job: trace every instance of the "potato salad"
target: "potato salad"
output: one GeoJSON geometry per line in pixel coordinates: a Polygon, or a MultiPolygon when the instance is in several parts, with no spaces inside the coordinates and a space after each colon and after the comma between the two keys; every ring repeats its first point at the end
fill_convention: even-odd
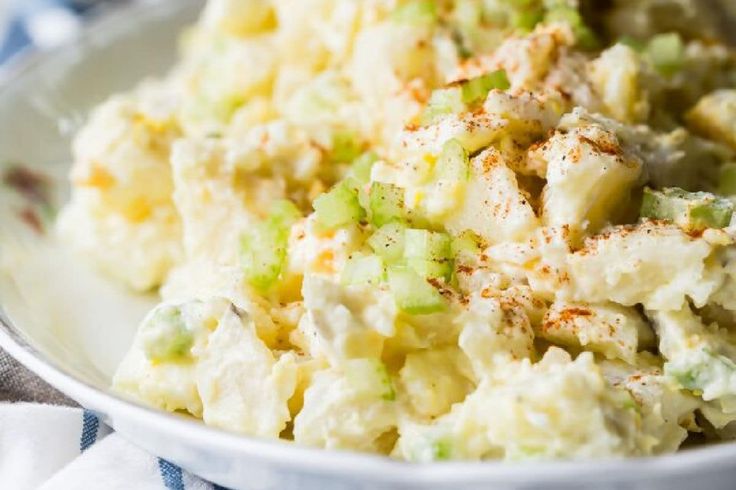
{"type": "Polygon", "coordinates": [[[115,392],[159,409],[188,414],[211,426],[258,438],[279,438],[299,445],[377,453],[405,461],[546,459],[644,456],[676,451],[684,442],[727,439],[736,433],[736,52],[718,35],[720,18],[696,0],[209,0],[199,21],[182,35],[180,60],[166,77],[146,81],[96,107],[75,139],[71,199],[57,222],[59,236],[112,279],[137,292],[157,292],[162,300],[143,321],[112,382],[115,392]]]}

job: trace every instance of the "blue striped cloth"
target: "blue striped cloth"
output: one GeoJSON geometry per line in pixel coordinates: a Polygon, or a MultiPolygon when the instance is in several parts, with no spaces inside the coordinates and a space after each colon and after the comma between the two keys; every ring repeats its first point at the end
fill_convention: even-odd
{"type": "Polygon", "coordinates": [[[102,490],[115,489],[226,490],[222,487],[200,479],[167,460],[150,455],[121,437],[100,421],[99,417],[91,411],[72,407],[25,403],[0,403],[0,488],[18,490],[28,489],[57,490],[92,488],[102,490]]]}
{"type": "MultiPolygon", "coordinates": [[[[78,488],[157,488],[176,490],[225,490],[221,487],[208,483],[184,471],[173,463],[147,454],[116,435],[91,411],[76,408],[24,403],[0,403],[0,489],[42,488],[48,490],[78,488]]],[[[10,17],[0,20],[0,66],[25,48],[35,46],[41,49],[72,40],[81,19],[91,10],[120,0],[0,0],[10,6],[4,13],[10,17]]]]}
{"type": "Polygon", "coordinates": [[[6,5],[4,14],[9,18],[0,23],[0,27],[4,25],[0,33],[0,65],[25,48],[34,45],[41,48],[47,47],[44,41],[52,40],[62,42],[72,37],[80,19],[91,10],[116,3],[121,3],[128,0],[0,0],[6,5]]]}

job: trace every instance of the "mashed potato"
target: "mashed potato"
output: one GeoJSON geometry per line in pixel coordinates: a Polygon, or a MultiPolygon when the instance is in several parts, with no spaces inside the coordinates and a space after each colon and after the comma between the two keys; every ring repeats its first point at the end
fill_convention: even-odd
{"type": "Polygon", "coordinates": [[[137,291],[158,290],[163,301],[144,321],[114,380],[114,390],[163,410],[186,412],[208,424],[250,436],[279,438],[317,447],[369,451],[407,460],[588,458],[650,455],[677,450],[690,433],[730,434],[736,417],[736,278],[733,217],[736,189],[736,56],[716,39],[714,20],[691,0],[616,1],[588,10],[574,0],[210,0],[200,21],[184,37],[181,60],[168,76],[112,98],[94,111],[75,141],[71,200],[58,221],[64,239],[118,281],[137,291]]]}

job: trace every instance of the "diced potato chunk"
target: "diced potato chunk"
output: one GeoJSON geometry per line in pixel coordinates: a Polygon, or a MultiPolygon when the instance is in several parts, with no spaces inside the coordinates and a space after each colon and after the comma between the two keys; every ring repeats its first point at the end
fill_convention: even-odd
{"type": "Polygon", "coordinates": [[[113,385],[116,390],[150,405],[170,411],[183,410],[202,418],[211,425],[251,435],[266,437],[277,437],[291,418],[288,404],[296,389],[298,374],[295,355],[285,354],[277,358],[258,336],[254,317],[224,299],[215,298],[208,301],[191,301],[178,304],[164,304],[153,310],[140,327],[131,349],[115,374],[113,385]],[[178,326],[190,337],[186,354],[163,358],[153,355],[159,351],[150,349],[152,342],[166,342],[167,322],[162,323],[161,316],[170,317],[172,308],[177,312],[176,319],[178,326]]]}
{"type": "Polygon", "coordinates": [[[589,66],[590,79],[596,92],[600,98],[607,114],[623,122],[637,122],[645,119],[648,114],[649,107],[648,102],[640,84],[641,59],[633,49],[623,44],[617,44],[601,53],[599,57],[591,62],[589,66]]]}
{"type": "Polygon", "coordinates": [[[733,403],[736,398],[736,345],[732,333],[719,329],[717,325],[704,325],[702,320],[687,306],[680,310],[650,312],[660,341],[659,350],[667,361],[664,371],[683,388],[699,393],[705,401],[720,400],[731,406],[732,415],[736,417],[733,403]]]}
{"type": "Polygon", "coordinates": [[[470,296],[465,310],[457,319],[458,326],[461,330],[458,343],[471,362],[476,377],[481,378],[493,372],[495,365],[507,363],[512,359],[533,358],[535,354],[533,342],[534,336],[530,318],[534,314],[535,302],[529,291],[522,287],[515,287],[502,291],[487,287],[470,296]]]}
{"type": "Polygon", "coordinates": [[[687,121],[691,129],[705,136],[722,142],[736,149],[736,89],[723,89],[714,92],[700,99],[687,115],[687,121]]]}
{"type": "Polygon", "coordinates": [[[632,409],[638,409],[642,416],[642,431],[657,440],[653,453],[657,454],[676,451],[688,435],[688,430],[696,431],[695,410],[702,406],[702,401],[675,386],[664,372],[658,357],[646,351],[637,355],[631,364],[617,360],[600,362],[600,366],[605,378],[612,386],[627,390],[633,400],[632,409]]]}
{"type": "Polygon", "coordinates": [[[642,162],[622,150],[615,135],[596,124],[573,129],[565,133],[557,133],[539,149],[547,163],[547,185],[543,192],[543,220],[546,225],[557,226],[567,225],[590,232],[595,232],[608,222],[615,221],[626,207],[632,189],[637,183],[642,173],[642,162]]]}
{"type": "Polygon", "coordinates": [[[701,238],[693,238],[675,226],[653,222],[646,222],[636,226],[624,226],[614,228],[588,240],[583,248],[568,257],[570,283],[562,294],[568,296],[577,301],[599,302],[612,301],[629,307],[640,302],[650,309],[680,309],[688,298],[701,307],[722,281],[723,269],[715,259],[713,246],[701,238]]]}
{"type": "Polygon", "coordinates": [[[309,274],[305,277],[303,288],[306,313],[300,320],[298,330],[305,349],[312,357],[328,359],[331,365],[337,365],[346,359],[359,358],[380,358],[385,338],[394,335],[394,323],[397,312],[393,297],[385,291],[377,290],[368,286],[346,286],[318,276],[309,274]]]}
{"type": "Polygon", "coordinates": [[[219,30],[235,36],[246,36],[256,34],[275,27],[275,16],[272,3],[266,0],[210,0],[204,12],[202,21],[206,27],[215,31],[219,30]]]}
{"type": "Polygon", "coordinates": [[[653,332],[641,316],[633,309],[611,303],[605,304],[566,303],[557,301],[553,304],[548,311],[541,326],[540,333],[542,337],[550,341],[564,345],[581,348],[602,354],[609,359],[621,359],[633,363],[639,345],[651,346],[654,340],[653,332]]]}
{"type": "Polygon", "coordinates": [[[114,97],[97,108],[74,140],[74,164],[70,173],[74,192],[71,201],[58,218],[61,236],[76,249],[91,259],[103,270],[135,290],[146,291],[161,284],[171,267],[180,260],[180,221],[171,199],[173,186],[169,161],[170,146],[180,133],[169,108],[170,101],[157,84],[128,96],[114,97]]]}
{"type": "Polygon", "coordinates": [[[429,424],[419,424],[411,420],[402,421],[395,454],[409,460],[426,462],[445,459],[478,459],[491,457],[513,459],[605,456],[639,454],[650,454],[655,441],[639,432],[640,416],[631,406],[631,398],[625,391],[608,386],[591,353],[583,353],[573,361],[568,353],[555,347],[549,349],[542,360],[536,364],[526,360],[511,362],[499,366],[493,377],[483,381],[464,403],[455,405],[450,413],[429,424]]]}
{"type": "Polygon", "coordinates": [[[403,388],[408,395],[411,406],[417,414],[427,417],[435,417],[448,412],[452,404],[462,401],[473,387],[472,380],[473,376],[467,359],[461,350],[455,347],[449,347],[444,349],[419,351],[408,355],[404,365],[400,372],[400,377],[403,388]]]}
{"type": "Polygon", "coordinates": [[[293,354],[285,354],[278,359],[257,336],[253,322],[246,313],[231,307],[224,312],[216,328],[198,354],[195,376],[198,389],[203,405],[203,419],[207,424],[251,435],[266,437],[277,437],[291,418],[287,403],[295,391],[297,380],[297,369],[293,354]]]}
{"type": "Polygon", "coordinates": [[[530,236],[539,224],[538,220],[529,202],[519,189],[515,174],[504,162],[500,154],[495,149],[490,148],[471,160],[471,177],[468,183],[462,204],[447,219],[445,225],[449,231],[459,234],[466,230],[472,230],[490,243],[509,241],[519,241],[530,236]]]}
{"type": "Polygon", "coordinates": [[[382,395],[382,389],[366,389],[365,383],[348,376],[350,369],[335,367],[314,373],[311,385],[305,390],[303,407],[294,420],[294,439],[297,443],[333,449],[344,449],[378,451],[380,447],[380,437],[395,428],[397,415],[396,410],[397,402],[382,395]]]}

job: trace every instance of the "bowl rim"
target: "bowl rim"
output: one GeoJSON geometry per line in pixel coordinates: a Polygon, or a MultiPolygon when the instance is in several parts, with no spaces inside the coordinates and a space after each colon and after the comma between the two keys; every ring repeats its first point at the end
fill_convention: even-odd
{"type": "MultiPolygon", "coordinates": [[[[521,462],[487,461],[454,461],[419,464],[395,460],[379,455],[305,447],[283,440],[255,438],[204,425],[201,421],[148,407],[113,392],[99,389],[69,371],[42,353],[9,318],[0,302],[0,347],[24,366],[62,392],[93,407],[105,417],[132,419],[142,427],[153,429],[173,440],[187,439],[201,446],[221,451],[230,451],[238,457],[256,460],[272,465],[289,465],[292,469],[327,477],[342,477],[407,484],[514,483],[593,481],[601,483],[660,478],[665,472],[669,477],[690,475],[733,468],[736,460],[736,443],[719,443],[681,450],[675,453],[647,457],[521,462]]],[[[85,24],[76,41],[88,41],[111,25],[116,25],[143,13],[150,14],[152,7],[165,16],[168,9],[186,8],[191,2],[156,0],[135,0],[130,4],[117,7],[85,24]]],[[[42,52],[29,48],[8,61],[0,70],[0,96],[35,68],[65,51],[70,46],[62,46],[42,52]]]]}

